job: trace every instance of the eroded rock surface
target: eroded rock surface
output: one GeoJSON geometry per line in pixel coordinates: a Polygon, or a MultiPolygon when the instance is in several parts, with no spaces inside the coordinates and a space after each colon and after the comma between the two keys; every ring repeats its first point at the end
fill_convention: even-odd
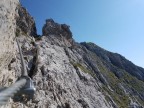
{"type": "MultiPolygon", "coordinates": [[[[77,43],[71,38],[67,38],[68,36],[60,35],[60,33],[48,33],[47,35],[40,37],[42,38],[37,38],[33,39],[28,37],[20,37],[22,47],[27,65],[28,65],[29,75],[34,81],[37,90],[34,97],[33,101],[28,101],[23,104],[19,101],[15,107],[23,106],[32,108],[36,107],[41,108],[143,108],[144,84],[141,80],[137,79],[124,69],[119,66],[114,66],[107,54],[109,52],[93,44],[93,47],[89,46],[93,43],[80,43],[82,44],[77,43]],[[90,49],[100,49],[96,52],[90,49]],[[101,52],[104,57],[99,56],[101,52]]],[[[51,31],[56,30],[52,26],[51,31]]],[[[59,26],[60,24],[55,23],[59,26]]],[[[46,26],[50,27],[49,25],[46,26]]]]}
{"type": "Polygon", "coordinates": [[[59,24],[53,21],[55,20],[51,19],[48,19],[47,18],[46,23],[43,28],[43,33],[44,37],[46,35],[54,35],[60,37],[65,37],[67,39],[71,39],[72,37],[72,32],[70,30],[70,26],[69,26],[65,24],[59,24]]]}
{"type": "Polygon", "coordinates": [[[23,53],[29,76],[33,79],[36,88],[36,92],[32,100],[23,99],[20,97],[19,101],[11,99],[6,106],[3,106],[3,108],[144,108],[144,84],[143,79],[144,69],[136,66],[127,60],[123,57],[117,54],[112,53],[105,50],[92,43],[83,43],[79,44],[73,40],[69,25],[63,24],[57,24],[54,20],[50,19],[46,20],[46,23],[43,28],[43,36],[37,38],[34,19],[30,15],[16,0],[2,0],[0,3],[1,7],[0,32],[1,35],[0,40],[0,44],[2,47],[0,54],[1,59],[0,66],[1,73],[0,78],[0,83],[1,87],[8,86],[15,82],[16,79],[21,76],[21,66],[19,54],[15,42],[15,36],[19,39],[20,43],[23,53]],[[14,23],[17,22],[17,25],[14,23]]]}
{"type": "Polygon", "coordinates": [[[62,41],[58,40],[57,40],[55,36],[49,35],[51,36],[44,36],[41,41],[37,43],[39,47],[39,50],[40,54],[38,55],[37,70],[36,74],[33,78],[36,83],[37,92],[36,93],[35,97],[34,102],[36,101],[37,102],[36,106],[43,106],[43,108],[47,107],[50,108],[84,108],[82,107],[89,108],[95,108],[99,107],[104,108],[108,108],[112,107],[105,99],[103,94],[97,89],[99,89],[99,85],[98,84],[92,76],[87,73],[84,73],[80,68],[76,69],[75,68],[73,64],[74,63],[79,61],[82,57],[75,49],[73,50],[69,49],[66,45],[65,47],[58,45],[53,44],[53,42],[58,41],[56,42],[62,43],[62,41]],[[67,53],[71,54],[75,60],[71,58],[67,55],[65,51],[67,48],[67,53]],[[84,79],[80,78],[83,77],[84,79]]]}
{"type": "Polygon", "coordinates": [[[34,18],[30,15],[26,9],[27,8],[25,8],[20,5],[17,6],[18,13],[16,17],[16,26],[17,24],[16,32],[16,36],[19,36],[21,33],[21,35],[34,36],[34,37],[37,36],[37,32],[35,23],[34,18]]]}
{"type": "Polygon", "coordinates": [[[16,0],[1,0],[0,3],[0,47],[1,45],[0,54],[0,62],[1,60],[0,66],[0,70],[11,61],[12,55],[14,55],[13,51],[14,49],[14,44],[13,39],[15,36],[15,28],[16,28],[15,24],[16,20],[15,19],[16,11],[16,7],[18,3],[18,1],[16,0]]]}

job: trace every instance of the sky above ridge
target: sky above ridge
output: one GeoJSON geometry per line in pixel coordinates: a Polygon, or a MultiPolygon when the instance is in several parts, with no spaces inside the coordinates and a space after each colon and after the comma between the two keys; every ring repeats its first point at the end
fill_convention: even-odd
{"type": "Polygon", "coordinates": [[[124,56],[135,64],[139,66],[144,67],[144,12],[144,0],[21,0],[21,2],[27,9],[34,18],[35,19],[38,33],[41,34],[43,25],[44,25],[46,19],[50,18],[54,19],[55,22],[68,24],[72,28],[70,28],[73,33],[73,38],[78,42],[82,42],[84,41],[89,42],[93,42],[100,46],[101,47],[107,50],[118,53],[124,56]]]}

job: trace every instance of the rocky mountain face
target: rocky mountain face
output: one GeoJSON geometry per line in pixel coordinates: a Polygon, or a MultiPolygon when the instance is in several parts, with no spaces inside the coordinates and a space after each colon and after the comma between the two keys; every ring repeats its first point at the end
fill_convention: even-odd
{"type": "MultiPolygon", "coordinates": [[[[84,42],[80,43],[75,42],[72,37],[72,33],[69,26],[65,24],[59,24],[51,19],[47,19],[45,24],[43,28],[43,35],[38,38],[36,31],[35,23],[33,19],[27,11],[21,5],[17,5],[17,11],[11,11],[17,15],[14,19],[16,23],[15,32],[13,37],[17,37],[20,41],[20,44],[22,48],[25,61],[29,75],[33,80],[36,88],[36,92],[32,100],[23,99],[23,97],[19,97],[19,99],[12,98],[4,108],[69,108],[144,108],[144,69],[137,66],[132,63],[122,56],[105,50],[101,48],[93,43],[84,42]]],[[[21,74],[21,69],[20,58],[17,49],[17,45],[13,43],[14,49],[13,47],[14,56],[10,57],[10,59],[6,65],[3,69],[12,75],[8,78],[4,79],[4,73],[1,73],[0,76],[3,80],[0,81],[0,86],[8,86],[16,80],[21,74]]],[[[8,40],[8,42],[15,42],[14,38],[8,40]]],[[[6,38],[8,38],[8,32],[7,33],[6,38]]],[[[3,48],[7,48],[5,45],[3,48]]],[[[1,58],[5,58],[2,55],[1,58]]],[[[10,29],[6,28],[7,31],[10,29]]],[[[2,31],[1,27],[0,31],[2,31]]]]}
{"type": "Polygon", "coordinates": [[[14,41],[13,41],[15,37],[15,33],[16,23],[15,17],[17,13],[17,9],[16,8],[19,3],[18,0],[1,0],[0,3],[0,47],[1,45],[0,52],[0,87],[5,85],[9,85],[9,82],[10,80],[11,82],[14,78],[15,80],[15,72],[9,71],[7,70],[9,69],[7,69],[10,62],[14,60],[11,58],[14,58],[15,54],[14,41]],[[9,81],[7,80],[9,79],[9,81]]]}
{"type": "Polygon", "coordinates": [[[83,45],[88,49],[94,53],[98,54],[96,55],[98,56],[102,59],[106,61],[108,64],[110,63],[115,66],[127,71],[127,72],[133,76],[137,77],[138,79],[144,81],[144,69],[135,65],[124,57],[119,54],[114,53],[110,52],[107,51],[92,43],[87,43],[89,44],[85,43],[80,43],[83,45]]]}
{"type": "Polygon", "coordinates": [[[16,17],[16,26],[17,24],[16,32],[16,36],[19,36],[21,34],[31,36],[37,36],[37,32],[35,23],[34,18],[30,16],[30,15],[25,8],[20,5],[17,6],[18,14],[16,17]]]}

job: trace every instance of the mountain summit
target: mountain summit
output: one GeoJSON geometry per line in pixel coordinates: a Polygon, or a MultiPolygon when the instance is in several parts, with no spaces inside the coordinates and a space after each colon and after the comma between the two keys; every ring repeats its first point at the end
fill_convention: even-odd
{"type": "Polygon", "coordinates": [[[0,83],[1,87],[7,87],[14,83],[19,78],[21,74],[21,70],[20,59],[18,52],[18,48],[14,39],[17,38],[20,40],[20,45],[22,49],[25,62],[26,63],[29,76],[33,81],[36,88],[36,92],[32,100],[28,100],[27,98],[22,95],[18,96],[16,95],[10,99],[6,106],[1,106],[4,108],[67,108],[144,108],[144,69],[135,65],[124,57],[118,54],[110,52],[100,47],[95,44],[90,42],[86,42],[78,43],[72,38],[72,33],[69,26],[65,24],[60,24],[56,23],[53,19],[47,19],[42,29],[44,35],[40,36],[37,35],[34,19],[30,15],[25,8],[21,6],[17,0],[9,0],[6,2],[2,0],[1,5],[3,5],[1,12],[0,23],[1,21],[0,33],[5,36],[0,37],[1,41],[0,43],[3,48],[3,53],[1,50],[0,56],[1,60],[0,65],[1,74],[0,75],[0,83]],[[11,25],[9,28],[7,21],[9,21],[11,25]],[[5,12],[8,15],[5,18],[5,12]],[[7,32],[4,32],[4,27],[7,32]],[[13,20],[10,20],[12,16],[13,20]],[[6,6],[9,5],[10,8],[6,6]],[[14,5],[10,5],[11,3],[14,5]]]}

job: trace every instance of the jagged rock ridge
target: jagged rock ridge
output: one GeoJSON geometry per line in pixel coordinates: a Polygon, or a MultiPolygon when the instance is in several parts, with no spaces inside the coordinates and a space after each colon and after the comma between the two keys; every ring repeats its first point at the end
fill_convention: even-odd
{"type": "Polygon", "coordinates": [[[16,23],[17,27],[16,30],[16,36],[19,36],[20,34],[22,35],[35,36],[33,37],[37,36],[37,32],[35,23],[34,18],[30,16],[30,15],[25,8],[20,5],[17,6],[18,13],[16,17],[16,23]]]}
{"type": "MultiPolygon", "coordinates": [[[[137,67],[120,55],[109,52],[99,47],[92,43],[83,43],[79,44],[72,39],[72,34],[69,27],[65,24],[59,24],[55,22],[51,19],[46,20],[46,23],[43,28],[43,36],[39,37],[36,37],[36,33],[35,24],[33,19],[24,8],[19,7],[18,9],[22,9],[23,17],[16,18],[17,22],[21,21],[25,24],[22,29],[18,22],[17,25],[17,29],[21,31],[17,34],[14,35],[19,38],[22,48],[25,60],[28,67],[29,75],[34,81],[37,90],[33,100],[29,101],[21,99],[18,102],[14,101],[8,104],[5,108],[12,108],[10,107],[19,108],[23,107],[28,108],[144,108],[144,95],[143,68],[137,67]],[[132,70],[136,68],[138,70],[132,70]],[[28,21],[26,20],[28,17],[28,21]],[[139,77],[138,72],[140,75],[139,77]]],[[[8,73],[16,71],[16,75],[17,76],[13,75],[16,79],[21,73],[19,57],[17,53],[6,69],[10,72],[8,73]]],[[[17,50],[17,46],[15,46],[15,51],[17,50]]]]}
{"type": "Polygon", "coordinates": [[[55,23],[53,19],[48,19],[47,18],[46,23],[43,28],[43,35],[45,36],[50,34],[53,35],[63,36],[67,38],[67,39],[71,39],[72,38],[72,34],[70,30],[70,26],[69,26],[65,24],[61,24],[55,23]]]}
{"type": "MultiPolygon", "coordinates": [[[[60,24],[56,23],[50,19],[46,23],[43,29],[45,36],[42,36],[41,39],[35,42],[36,45],[33,50],[35,49],[37,53],[33,54],[36,57],[32,57],[31,54],[26,55],[27,57],[27,63],[31,65],[33,60],[35,65],[32,72],[31,70],[32,66],[28,64],[30,72],[31,76],[36,84],[37,91],[35,95],[34,99],[30,104],[29,102],[30,107],[40,107],[38,106],[53,108],[55,107],[62,108],[68,107],[73,108],[82,108],[80,107],[93,108],[97,107],[104,108],[116,107],[126,108],[141,107],[143,106],[144,86],[143,81],[131,74],[125,69],[118,65],[114,64],[111,60],[113,55],[115,57],[116,54],[109,52],[99,47],[92,43],[82,43],[80,44],[75,42],[72,38],[72,33],[67,31],[66,35],[61,35],[62,33],[60,27],[59,29],[60,24]],[[67,35],[68,33],[70,36],[67,35]]],[[[24,49],[30,49],[34,46],[28,46],[27,43],[32,43],[25,37],[19,37],[23,40],[21,41],[24,45],[24,49]],[[25,43],[24,40],[28,40],[25,43]]],[[[127,63],[127,59],[122,59],[125,60],[127,63]]],[[[122,56],[119,57],[123,58],[122,56]]],[[[27,106],[29,105],[25,104],[27,106]]]]}
{"type": "Polygon", "coordinates": [[[103,49],[92,43],[87,43],[89,44],[85,43],[80,43],[83,45],[88,49],[93,52],[97,54],[100,58],[104,59],[108,64],[110,63],[114,65],[115,66],[127,71],[128,73],[136,77],[140,80],[144,81],[144,69],[135,65],[124,57],[119,54],[115,53],[109,52],[103,49]]]}

